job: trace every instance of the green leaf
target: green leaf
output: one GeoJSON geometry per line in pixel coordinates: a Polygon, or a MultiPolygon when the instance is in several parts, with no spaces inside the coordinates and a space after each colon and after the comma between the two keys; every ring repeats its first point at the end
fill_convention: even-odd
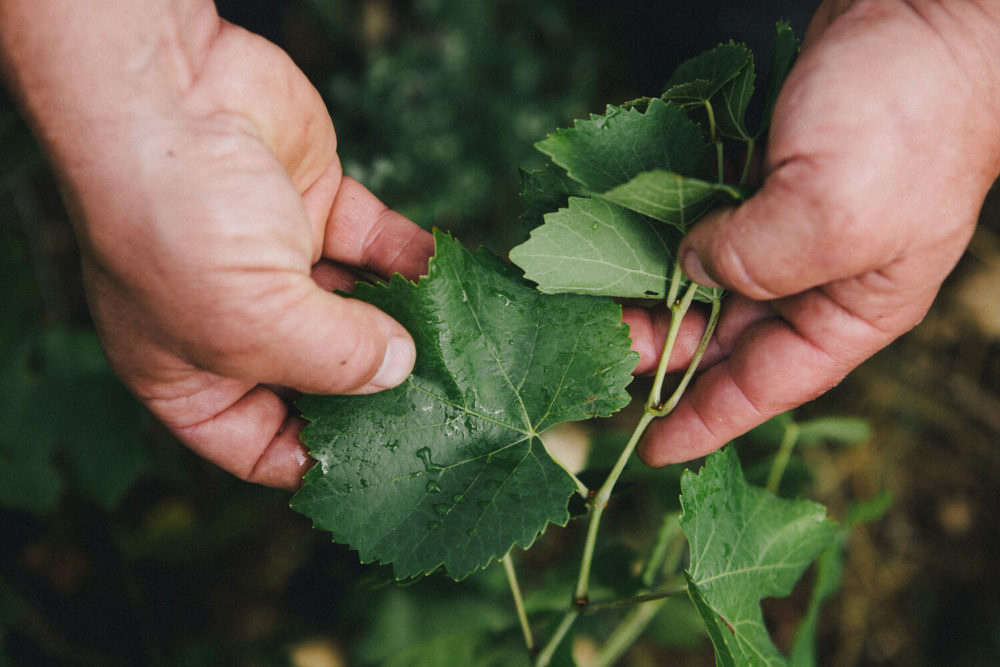
{"type": "Polygon", "coordinates": [[[764,110],[762,127],[759,134],[763,134],[769,123],[778,96],[782,86],[797,58],[800,47],[800,42],[795,36],[788,21],[777,22],[775,29],[774,43],[772,48],[769,78],[764,110]]]}
{"type": "Polygon", "coordinates": [[[729,42],[683,62],[674,72],[667,84],[667,89],[661,98],[687,107],[700,105],[713,98],[728,83],[739,76],[752,60],[752,54],[745,45],[729,42]]]}
{"type": "Polygon", "coordinates": [[[507,553],[513,545],[529,546],[549,523],[564,524],[568,519],[567,503],[576,486],[570,475],[545,452],[538,435],[559,422],[609,415],[629,401],[626,388],[636,361],[618,306],[608,299],[576,295],[545,295],[530,287],[513,268],[483,250],[473,254],[447,235],[437,232],[437,254],[418,286],[396,275],[388,285],[360,285],[356,295],[396,318],[415,337],[418,353],[414,374],[400,387],[370,396],[305,396],[298,404],[309,423],[302,436],[318,464],[306,475],[304,487],[292,499],[292,507],[312,518],[316,527],[333,532],[333,538],[358,550],[362,560],[392,563],[396,577],[405,578],[443,568],[457,580],[507,553]]]}
{"type": "Polygon", "coordinates": [[[672,225],[685,234],[691,225],[713,208],[722,203],[736,204],[743,199],[743,193],[734,187],[682,176],[676,173],[662,170],[653,170],[639,174],[628,182],[604,193],[602,197],[641,214],[672,225]]]}
{"type": "Polygon", "coordinates": [[[561,128],[535,146],[567,171],[572,178],[595,193],[603,193],[628,182],[640,173],[657,169],[708,180],[713,172],[713,153],[700,128],[677,105],[653,99],[645,111],[609,106],[605,115],[576,121],[573,128],[561,128]]]}
{"type": "Polygon", "coordinates": [[[783,665],[787,662],[770,640],[759,603],[762,598],[787,596],[805,569],[833,540],[837,527],[825,517],[825,508],[813,502],[781,499],[765,490],[747,485],[733,447],[728,447],[709,456],[699,475],[687,471],[682,479],[682,526],[690,544],[691,562],[687,573],[689,592],[709,630],[719,665],[783,665]]]}
{"type": "Polygon", "coordinates": [[[531,231],[542,224],[544,215],[565,207],[570,196],[585,196],[589,194],[581,185],[570,178],[563,169],[549,162],[542,170],[522,171],[521,186],[522,184],[521,196],[524,209],[521,218],[522,226],[527,233],[531,231]]]}
{"type": "Polygon", "coordinates": [[[511,251],[510,259],[523,269],[527,278],[537,283],[540,290],[547,293],[574,292],[620,297],[649,298],[665,297],[680,235],[669,227],[609,202],[598,199],[570,198],[568,207],[546,216],[544,225],[534,230],[529,240],[511,251]]]}
{"type": "Polygon", "coordinates": [[[726,83],[724,87],[711,99],[714,110],[718,133],[722,136],[743,141],[749,141],[754,137],[747,129],[745,123],[746,112],[754,92],[755,72],[755,65],[752,56],[738,76],[726,83]]]}

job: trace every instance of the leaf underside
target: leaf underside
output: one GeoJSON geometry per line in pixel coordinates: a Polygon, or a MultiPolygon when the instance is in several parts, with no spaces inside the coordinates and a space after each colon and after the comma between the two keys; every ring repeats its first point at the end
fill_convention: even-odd
{"type": "Polygon", "coordinates": [[[764,623],[760,602],[764,597],[786,597],[806,568],[835,538],[836,526],[825,517],[825,510],[821,505],[807,501],[782,499],[763,489],[751,486],[745,481],[734,448],[728,447],[709,456],[703,469],[696,475],[689,471],[682,477],[682,527],[690,543],[691,561],[687,574],[689,593],[709,629],[719,665],[785,665],[786,661],[771,640],[764,623]]]}
{"type": "Polygon", "coordinates": [[[414,337],[419,353],[413,375],[400,387],[370,396],[304,396],[298,405],[308,421],[302,437],[318,464],[306,474],[304,487],[292,498],[292,507],[313,519],[315,527],[331,531],[334,539],[358,550],[362,560],[391,563],[398,578],[418,576],[442,567],[457,580],[505,555],[514,544],[527,548],[550,523],[564,524],[568,519],[567,503],[576,488],[574,480],[543,448],[538,434],[561,422],[609,415],[629,402],[626,388],[636,361],[618,306],[608,299],[569,294],[545,295],[532,288],[511,268],[483,250],[472,254],[446,234],[435,233],[437,251],[427,275],[417,285],[397,275],[386,285],[359,285],[356,295],[397,319],[414,337]]]}

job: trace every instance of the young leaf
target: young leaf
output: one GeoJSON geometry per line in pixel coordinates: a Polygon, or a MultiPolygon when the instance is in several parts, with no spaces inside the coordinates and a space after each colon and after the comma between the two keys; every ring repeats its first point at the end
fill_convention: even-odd
{"type": "Polygon", "coordinates": [[[602,197],[641,214],[672,225],[685,234],[691,225],[715,206],[725,202],[735,204],[743,200],[743,193],[738,189],[730,186],[682,176],[676,173],[657,169],[641,173],[626,183],[604,193],[602,197]]]}
{"type": "Polygon", "coordinates": [[[640,173],[657,169],[709,180],[713,172],[713,153],[700,128],[676,105],[654,98],[643,112],[636,108],[625,109],[609,106],[605,115],[576,121],[573,128],[561,128],[535,146],[567,171],[572,178],[594,193],[603,193],[628,182],[640,173]]]}
{"type": "Polygon", "coordinates": [[[769,122],[780,90],[798,55],[800,46],[799,40],[795,36],[788,22],[783,21],[776,24],[774,40],[771,56],[769,79],[763,117],[764,121],[759,134],[763,134],[769,122]]]}
{"type": "Polygon", "coordinates": [[[722,136],[743,141],[750,141],[754,136],[746,129],[745,115],[754,92],[755,74],[755,66],[752,56],[739,75],[728,82],[712,99],[718,133],[722,136]]]}
{"type": "Polygon", "coordinates": [[[787,663],[768,636],[759,602],[766,597],[787,596],[805,569],[834,539],[836,526],[825,517],[825,509],[816,503],[781,499],[768,491],[747,485],[733,447],[728,447],[709,456],[699,475],[687,471],[682,478],[682,527],[690,543],[691,561],[687,576],[690,596],[700,611],[710,633],[719,665],[783,665],[787,663]]]}
{"type": "Polygon", "coordinates": [[[556,165],[550,163],[540,170],[521,172],[521,197],[524,208],[521,218],[522,227],[527,234],[543,223],[544,215],[565,207],[570,196],[586,196],[590,193],[578,183],[571,179],[564,170],[556,165]]]}
{"type": "Polygon", "coordinates": [[[676,69],[668,82],[666,91],[661,98],[687,107],[700,105],[713,98],[728,83],[739,76],[752,61],[752,54],[745,45],[729,42],[684,62],[676,69]]]}
{"type": "Polygon", "coordinates": [[[319,464],[307,473],[304,486],[292,499],[292,507],[313,519],[315,527],[331,531],[334,539],[358,550],[362,560],[391,563],[398,578],[412,577],[444,567],[457,580],[507,553],[514,544],[527,548],[549,523],[564,524],[568,519],[567,503],[576,483],[544,450],[538,434],[559,422],[609,415],[629,401],[626,388],[636,361],[618,306],[608,299],[576,295],[545,295],[526,284],[513,268],[486,252],[471,253],[446,234],[436,233],[437,254],[418,285],[396,276],[385,286],[360,285],[355,295],[395,317],[413,336],[419,349],[414,373],[401,387],[370,396],[305,396],[298,404],[309,423],[302,438],[319,464]]]}
{"type": "Polygon", "coordinates": [[[535,229],[528,241],[514,248],[510,254],[511,260],[523,269],[527,278],[537,283],[540,290],[547,293],[569,292],[632,298],[660,298],[665,297],[680,235],[673,229],[607,201],[574,197],[569,199],[568,207],[546,216],[544,225],[535,229]]]}

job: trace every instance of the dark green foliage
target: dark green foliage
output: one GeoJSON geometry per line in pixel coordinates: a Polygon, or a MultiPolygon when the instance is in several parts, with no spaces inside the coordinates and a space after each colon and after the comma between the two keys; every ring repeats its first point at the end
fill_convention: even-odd
{"type": "Polygon", "coordinates": [[[360,286],[356,295],[393,316],[411,332],[418,347],[418,360],[412,376],[403,386],[369,397],[308,396],[298,403],[310,423],[302,437],[319,463],[307,474],[305,487],[293,498],[293,507],[360,552],[363,561],[391,562],[399,579],[431,572],[442,566],[457,580],[503,556],[516,544],[527,548],[549,523],[564,524],[568,519],[567,500],[577,487],[561,466],[548,456],[538,435],[559,422],[609,415],[629,401],[625,390],[637,360],[620,319],[621,309],[609,300],[576,295],[544,295],[529,287],[512,269],[484,250],[472,254],[447,235],[436,233],[437,252],[426,275],[416,285],[397,275],[387,286],[360,286]]]}

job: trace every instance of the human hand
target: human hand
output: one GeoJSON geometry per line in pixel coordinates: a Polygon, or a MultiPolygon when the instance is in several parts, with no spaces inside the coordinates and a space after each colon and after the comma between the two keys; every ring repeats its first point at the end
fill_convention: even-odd
{"type": "MultiPolygon", "coordinates": [[[[398,323],[371,306],[330,293],[353,286],[355,269],[387,277],[397,271],[413,279],[424,270],[433,245],[429,234],[387,208],[356,181],[342,176],[333,127],[319,94],[282,51],[265,40],[219,20],[211,2],[174,2],[182,16],[159,17],[152,43],[132,44],[121,6],[105,13],[120,24],[102,36],[102,25],[64,39],[88,41],[97,55],[79,72],[67,61],[40,72],[45,56],[10,38],[4,45],[13,78],[65,188],[80,244],[88,301],[109,362],[121,379],[164,424],[194,451],[246,480],[293,489],[310,463],[298,438],[301,422],[285,401],[293,392],[366,393],[394,386],[409,376],[415,354],[411,337],[398,323]],[[100,71],[102,47],[120,38],[108,54],[127,63],[124,70],[100,71]]],[[[20,15],[11,1],[2,19],[10,27],[29,20],[30,6],[20,15]]],[[[135,21],[156,15],[165,3],[140,7],[135,21]]]]}
{"type": "MultiPolygon", "coordinates": [[[[695,282],[732,289],[699,376],[670,416],[652,423],[638,451],[647,464],[664,465],[705,455],[770,417],[807,402],[837,384],[849,371],[920,321],[971,237],[984,196],[1000,170],[1000,122],[995,115],[1000,96],[1000,9],[971,1],[935,2],[829,0],[819,7],[775,109],[767,148],[762,189],[739,208],[715,212],[696,224],[679,250],[683,268],[695,282]]],[[[625,316],[642,359],[639,372],[654,369],[666,329],[666,312],[628,309],[625,316]]],[[[674,369],[685,367],[705,323],[696,317],[683,328],[674,369]]]]}

